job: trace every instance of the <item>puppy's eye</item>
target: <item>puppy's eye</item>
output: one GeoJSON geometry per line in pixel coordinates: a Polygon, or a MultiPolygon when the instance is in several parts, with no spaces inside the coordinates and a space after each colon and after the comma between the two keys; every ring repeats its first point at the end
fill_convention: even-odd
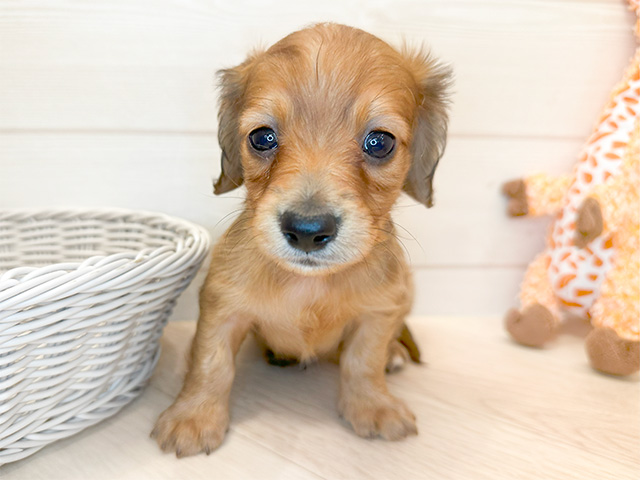
{"type": "Polygon", "coordinates": [[[278,146],[277,137],[276,133],[270,128],[266,127],[262,127],[252,131],[249,135],[249,140],[251,145],[253,149],[259,152],[266,152],[274,149],[278,146]]]}
{"type": "Polygon", "coordinates": [[[373,131],[368,133],[363,143],[362,149],[367,154],[375,159],[381,160],[390,156],[394,149],[395,143],[395,138],[391,133],[380,131],[373,131]]]}

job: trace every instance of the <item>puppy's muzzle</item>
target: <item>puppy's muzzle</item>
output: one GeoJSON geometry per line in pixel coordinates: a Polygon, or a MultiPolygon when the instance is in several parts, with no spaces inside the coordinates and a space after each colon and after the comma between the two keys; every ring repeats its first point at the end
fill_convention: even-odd
{"type": "Polygon", "coordinates": [[[339,219],[331,214],[326,214],[311,216],[305,216],[289,211],[283,213],[280,219],[280,224],[281,230],[289,245],[296,249],[308,253],[322,249],[336,237],[338,229],[339,219]]]}

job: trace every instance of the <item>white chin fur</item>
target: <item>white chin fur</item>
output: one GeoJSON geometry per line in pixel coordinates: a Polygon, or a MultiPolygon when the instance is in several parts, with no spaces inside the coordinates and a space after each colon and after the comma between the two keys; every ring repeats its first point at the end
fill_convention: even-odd
{"type": "Polygon", "coordinates": [[[265,240],[262,245],[270,256],[285,269],[303,275],[317,275],[329,273],[355,263],[362,259],[367,248],[361,245],[366,243],[361,232],[366,232],[370,229],[366,223],[361,227],[350,225],[351,222],[345,221],[335,239],[323,249],[306,254],[289,245],[282,233],[276,216],[272,216],[266,221],[256,226],[265,240]]]}
{"type": "Polygon", "coordinates": [[[279,263],[286,269],[302,275],[316,275],[326,273],[340,266],[340,263],[336,264],[322,260],[317,260],[312,257],[306,258],[296,255],[294,256],[279,256],[278,259],[279,263]]]}

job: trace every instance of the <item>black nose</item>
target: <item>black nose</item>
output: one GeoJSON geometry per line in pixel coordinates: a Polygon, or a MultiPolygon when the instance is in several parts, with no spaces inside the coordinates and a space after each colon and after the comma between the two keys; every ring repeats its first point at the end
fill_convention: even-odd
{"type": "Polygon", "coordinates": [[[325,247],[328,243],[334,239],[337,232],[337,224],[336,217],[330,214],[314,216],[302,216],[292,212],[285,212],[280,219],[281,230],[290,245],[295,248],[307,252],[316,251],[325,247]]]}

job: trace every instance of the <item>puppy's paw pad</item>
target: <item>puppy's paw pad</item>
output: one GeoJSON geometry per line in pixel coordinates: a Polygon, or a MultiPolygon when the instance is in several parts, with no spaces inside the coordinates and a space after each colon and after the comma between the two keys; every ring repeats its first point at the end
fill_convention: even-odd
{"type": "Polygon", "coordinates": [[[175,452],[177,457],[181,458],[187,456],[195,455],[201,452],[208,454],[220,446],[228,428],[228,416],[219,412],[217,408],[201,412],[185,411],[174,405],[161,414],[157,421],[154,429],[151,433],[151,437],[155,439],[163,452],[167,453],[175,452]]]}
{"type": "Polygon", "coordinates": [[[379,436],[386,440],[394,441],[402,439],[410,435],[418,435],[415,416],[402,401],[394,398],[388,398],[384,401],[365,404],[358,402],[353,403],[342,410],[343,417],[351,423],[357,435],[366,438],[370,438],[379,436]]]}

